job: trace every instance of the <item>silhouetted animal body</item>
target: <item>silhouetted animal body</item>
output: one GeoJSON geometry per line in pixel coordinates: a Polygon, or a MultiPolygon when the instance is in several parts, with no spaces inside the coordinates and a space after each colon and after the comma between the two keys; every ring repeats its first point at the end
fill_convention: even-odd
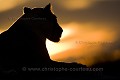
{"type": "Polygon", "coordinates": [[[11,68],[9,67],[13,68],[13,66],[14,66],[18,67],[22,65],[23,66],[30,65],[34,65],[38,64],[38,63],[42,65],[47,63],[48,64],[51,60],[48,53],[46,46],[46,38],[54,42],[59,42],[61,35],[63,30],[62,29],[57,22],[57,17],[51,12],[50,7],[51,7],[49,3],[45,8],[36,8],[32,9],[25,7],[24,9],[24,13],[9,29],[1,34],[0,37],[0,61],[1,67],[7,68],[7,67],[11,68]]]}

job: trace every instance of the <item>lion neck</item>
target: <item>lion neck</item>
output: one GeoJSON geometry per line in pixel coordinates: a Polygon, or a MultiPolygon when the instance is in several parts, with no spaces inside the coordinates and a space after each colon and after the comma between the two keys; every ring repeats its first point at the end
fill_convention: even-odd
{"type": "Polygon", "coordinates": [[[37,57],[42,60],[38,60],[40,61],[49,61],[50,59],[46,46],[46,39],[43,34],[40,34],[38,35],[32,31],[29,27],[29,26],[24,25],[24,26],[19,23],[17,23],[13,25],[9,30],[9,31],[11,34],[11,36],[14,36],[17,42],[18,40],[18,43],[21,43],[26,46],[23,46],[23,48],[27,48],[28,49],[28,53],[33,53],[34,55],[34,53],[38,55],[37,57]]]}

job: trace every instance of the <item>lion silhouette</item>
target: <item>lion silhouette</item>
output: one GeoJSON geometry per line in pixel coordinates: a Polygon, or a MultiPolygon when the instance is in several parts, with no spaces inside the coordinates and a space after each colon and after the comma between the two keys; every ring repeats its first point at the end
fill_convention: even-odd
{"type": "Polygon", "coordinates": [[[0,80],[4,78],[4,80],[18,80],[31,79],[35,80],[36,78],[41,79],[46,79],[47,77],[49,78],[51,77],[57,79],[56,77],[60,78],[61,79],[67,76],[70,80],[74,75],[74,79],[77,77],[84,78],[83,75],[86,78],[90,78],[85,76],[91,76],[90,77],[94,76],[94,73],[90,74],[89,72],[79,71],[78,75],[75,74],[75,72],[69,70],[74,69],[79,69],[82,67],[87,68],[86,65],[79,64],[75,63],[71,63],[59,62],[51,60],[46,47],[46,39],[48,39],[54,42],[59,42],[62,34],[63,30],[59,25],[57,22],[57,17],[52,13],[51,8],[51,4],[49,4],[43,8],[35,8],[31,9],[27,7],[24,8],[24,14],[7,30],[0,34],[0,80]],[[54,70],[55,68],[55,71],[39,71],[38,72],[33,70],[33,74],[31,70],[34,69],[41,69],[43,68],[44,70],[47,69],[54,70]],[[2,74],[2,78],[1,77],[1,72],[2,74]],[[68,74],[67,72],[66,70],[68,70],[68,74]]]}
{"type": "Polygon", "coordinates": [[[51,8],[51,4],[49,4],[44,8],[35,8],[31,9],[27,7],[24,8],[24,13],[10,28],[6,31],[0,34],[0,68],[9,69],[13,69],[11,68],[17,67],[31,65],[41,64],[42,65],[50,62],[51,60],[48,53],[46,46],[46,38],[54,42],[59,42],[62,34],[63,30],[59,25],[57,22],[57,17],[52,13],[51,8]]]}

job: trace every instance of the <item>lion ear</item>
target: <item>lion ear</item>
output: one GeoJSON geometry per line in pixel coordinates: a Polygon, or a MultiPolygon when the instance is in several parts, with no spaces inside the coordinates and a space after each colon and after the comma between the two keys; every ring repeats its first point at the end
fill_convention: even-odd
{"type": "Polygon", "coordinates": [[[24,7],[24,13],[27,14],[25,13],[30,13],[31,11],[31,9],[27,7],[24,7]]]}
{"type": "Polygon", "coordinates": [[[51,11],[51,4],[50,3],[46,6],[45,6],[44,10],[49,11],[51,11]]]}

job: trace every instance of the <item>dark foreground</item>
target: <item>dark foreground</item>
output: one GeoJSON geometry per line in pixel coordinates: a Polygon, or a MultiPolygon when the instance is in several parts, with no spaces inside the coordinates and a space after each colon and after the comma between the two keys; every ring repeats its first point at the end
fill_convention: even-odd
{"type": "Polygon", "coordinates": [[[89,68],[84,65],[75,63],[69,63],[55,62],[51,61],[53,62],[48,62],[47,64],[43,64],[38,66],[39,65],[29,66],[23,66],[19,67],[14,69],[16,70],[6,71],[2,71],[1,75],[0,80],[120,80],[120,71],[119,73],[120,69],[119,70],[120,66],[120,61],[113,62],[101,63],[94,65],[90,68],[89,66],[89,68]]]}

